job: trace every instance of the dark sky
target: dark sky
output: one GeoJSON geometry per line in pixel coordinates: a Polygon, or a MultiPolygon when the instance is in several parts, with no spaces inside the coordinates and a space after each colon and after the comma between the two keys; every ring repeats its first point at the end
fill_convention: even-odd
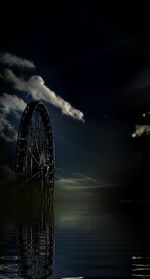
{"type": "MultiPolygon", "coordinates": [[[[131,136],[135,128],[140,114],[149,110],[150,102],[149,96],[150,92],[150,35],[149,8],[143,4],[129,5],[125,2],[116,5],[108,3],[104,5],[96,5],[82,1],[69,1],[69,3],[56,3],[50,6],[48,15],[39,16],[34,13],[25,15],[18,13],[17,17],[13,16],[9,18],[10,22],[7,26],[1,17],[1,26],[5,26],[1,30],[0,52],[8,52],[35,62],[36,70],[31,73],[40,75],[44,78],[46,85],[58,95],[62,97],[85,114],[85,124],[61,115],[59,110],[49,106],[54,134],[56,150],[56,175],[67,178],[80,176],[80,180],[84,180],[83,175],[87,176],[96,181],[97,185],[106,181],[118,180],[123,177],[131,177],[133,173],[143,166],[145,170],[145,163],[141,161],[148,148],[148,143],[136,143],[131,136]]],[[[15,144],[1,142],[1,164],[9,164],[13,166],[14,162],[15,144]]],[[[11,86],[1,81],[1,94],[5,92],[9,93],[13,92],[11,86]]]]}

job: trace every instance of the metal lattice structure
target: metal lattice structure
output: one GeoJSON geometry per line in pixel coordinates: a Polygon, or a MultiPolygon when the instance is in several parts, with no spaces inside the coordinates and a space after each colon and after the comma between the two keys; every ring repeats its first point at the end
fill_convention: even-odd
{"type": "Polygon", "coordinates": [[[54,148],[52,130],[49,116],[48,111],[46,107],[43,103],[39,102],[32,102],[28,104],[23,113],[21,121],[18,135],[16,155],[16,176],[25,180],[26,181],[32,180],[39,177],[43,180],[44,178],[48,179],[51,185],[53,185],[54,179],[54,148]]]}

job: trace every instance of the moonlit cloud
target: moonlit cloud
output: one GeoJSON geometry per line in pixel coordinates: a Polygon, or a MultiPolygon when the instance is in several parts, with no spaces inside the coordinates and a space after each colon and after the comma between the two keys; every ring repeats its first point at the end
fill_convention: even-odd
{"type": "Polygon", "coordinates": [[[64,185],[68,187],[74,187],[72,186],[78,187],[76,186],[81,186],[85,185],[85,186],[89,185],[93,184],[92,185],[96,183],[96,180],[95,179],[83,174],[79,174],[79,175],[67,177],[60,177],[57,179],[57,183],[60,185],[64,185]]]}
{"type": "Polygon", "coordinates": [[[33,62],[26,59],[21,58],[9,53],[3,53],[5,54],[0,54],[0,63],[2,64],[10,67],[15,66],[20,68],[24,68],[33,69],[35,68],[35,66],[33,62]]]}
{"type": "Polygon", "coordinates": [[[18,111],[22,112],[22,110],[23,112],[26,106],[26,104],[23,99],[18,97],[15,95],[10,95],[6,93],[5,93],[1,96],[0,97],[0,108],[3,112],[3,113],[7,114],[11,112],[18,111]]]}
{"type": "Polygon", "coordinates": [[[12,70],[8,69],[6,69],[4,73],[4,77],[7,81],[12,82],[15,89],[26,92],[30,95],[31,95],[34,100],[43,100],[61,109],[62,113],[73,118],[77,120],[84,121],[84,115],[81,111],[76,109],[68,102],[59,96],[58,96],[46,86],[44,81],[41,76],[32,76],[27,80],[21,77],[16,76],[12,70]]]}
{"type": "Polygon", "coordinates": [[[136,127],[135,131],[132,135],[133,138],[137,137],[141,137],[143,135],[150,135],[150,125],[136,125],[136,127]]]}
{"type": "MultiPolygon", "coordinates": [[[[53,105],[58,108],[61,109],[62,113],[75,119],[84,122],[84,117],[83,113],[79,110],[74,108],[69,102],[65,101],[62,97],[58,96],[46,86],[44,81],[41,76],[31,76],[30,78],[26,79],[22,77],[18,76],[10,69],[4,68],[0,74],[0,78],[4,79],[4,80],[12,83],[14,88],[22,92],[27,92],[28,95],[32,97],[33,100],[42,101],[48,102],[48,103],[53,105]]],[[[10,142],[16,141],[17,137],[17,132],[14,125],[13,125],[10,117],[9,117],[12,112],[17,121],[20,111],[22,113],[27,105],[23,99],[15,95],[12,95],[5,93],[0,97],[0,135],[5,141],[10,142]]],[[[10,67],[8,68],[15,66],[19,68],[24,68],[31,69],[36,67],[33,62],[26,59],[21,58],[9,53],[3,53],[5,54],[0,53],[0,63],[5,66],[10,67]]]]}
{"type": "Polygon", "coordinates": [[[6,93],[5,93],[1,96],[0,97],[0,136],[7,142],[12,142],[16,141],[17,137],[17,132],[15,128],[8,119],[8,115],[11,113],[14,113],[21,112],[25,109],[26,105],[26,104],[23,99],[20,98],[14,95],[10,95],[6,93]]]}
{"type": "Polygon", "coordinates": [[[7,118],[6,114],[2,113],[0,113],[0,134],[1,138],[2,138],[7,142],[13,142],[17,140],[17,133],[15,129],[12,124],[11,124],[7,118]]]}

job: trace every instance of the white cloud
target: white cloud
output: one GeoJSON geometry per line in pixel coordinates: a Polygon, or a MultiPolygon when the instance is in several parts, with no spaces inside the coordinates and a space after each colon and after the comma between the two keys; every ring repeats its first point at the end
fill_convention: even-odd
{"type": "Polygon", "coordinates": [[[34,63],[33,62],[26,59],[22,59],[21,57],[18,57],[12,54],[8,53],[5,53],[0,55],[0,63],[6,65],[10,67],[15,66],[20,67],[18,68],[23,68],[34,69],[35,67],[34,63]]]}
{"type": "Polygon", "coordinates": [[[150,135],[150,125],[136,125],[136,127],[135,131],[132,135],[133,138],[142,136],[143,135],[150,135]]]}
{"type": "Polygon", "coordinates": [[[17,133],[15,129],[12,125],[7,118],[7,115],[3,113],[0,113],[0,134],[1,138],[2,138],[7,142],[13,142],[17,140],[17,133]]]}
{"type": "Polygon", "coordinates": [[[12,111],[21,111],[21,112],[25,110],[26,104],[23,99],[18,97],[15,95],[10,95],[6,93],[5,93],[1,96],[0,97],[0,108],[3,112],[3,113],[7,114],[11,112],[12,111]]]}
{"type": "MultiPolygon", "coordinates": [[[[42,100],[47,102],[61,109],[62,113],[80,121],[84,121],[84,117],[83,113],[79,110],[75,109],[71,104],[59,96],[58,96],[46,86],[44,81],[41,76],[32,76],[27,80],[22,77],[17,77],[12,70],[8,69],[4,69],[4,73],[0,73],[0,77],[12,83],[14,88],[22,92],[27,92],[31,96],[33,100],[41,101],[42,100]]],[[[17,137],[17,132],[15,128],[9,120],[9,114],[14,112],[14,116],[17,117],[19,112],[23,112],[26,106],[27,105],[23,99],[15,95],[11,95],[4,93],[0,98],[0,135],[5,141],[10,142],[16,141],[17,137]]],[[[3,53],[5,54],[0,53],[0,63],[9,67],[16,66],[20,68],[36,68],[33,62],[26,59],[21,58],[9,53],[3,53]]],[[[80,180],[75,180],[78,181],[80,180]]]]}
{"type": "Polygon", "coordinates": [[[80,111],[76,109],[68,102],[64,100],[59,96],[58,96],[45,85],[44,81],[41,76],[32,76],[27,80],[21,77],[17,77],[13,72],[12,70],[8,69],[6,69],[4,73],[4,78],[8,81],[12,82],[15,89],[19,90],[20,91],[24,91],[31,95],[34,100],[43,100],[61,109],[62,113],[75,119],[82,121],[84,121],[84,114],[80,111]]]}
{"type": "Polygon", "coordinates": [[[7,142],[12,142],[17,140],[17,132],[15,128],[8,119],[8,117],[9,113],[14,112],[14,113],[21,112],[25,109],[26,105],[26,104],[23,99],[20,98],[14,95],[10,95],[6,93],[4,93],[0,98],[0,136],[7,142]]]}
{"type": "Polygon", "coordinates": [[[74,186],[77,187],[77,186],[90,185],[92,184],[93,186],[96,182],[96,180],[86,175],[82,174],[77,174],[76,176],[64,177],[60,177],[57,179],[57,183],[61,185],[64,185],[70,187],[74,186]]]}

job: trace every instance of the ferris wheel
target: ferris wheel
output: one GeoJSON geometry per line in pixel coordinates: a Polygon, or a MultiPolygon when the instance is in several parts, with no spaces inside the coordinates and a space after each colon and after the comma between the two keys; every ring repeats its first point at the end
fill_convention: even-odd
{"type": "Polygon", "coordinates": [[[53,187],[54,179],[54,147],[52,131],[49,115],[46,106],[41,102],[30,102],[26,107],[23,113],[21,121],[18,135],[16,155],[16,176],[23,179],[25,181],[31,181],[35,179],[39,178],[43,180],[47,178],[50,183],[53,187]]]}

